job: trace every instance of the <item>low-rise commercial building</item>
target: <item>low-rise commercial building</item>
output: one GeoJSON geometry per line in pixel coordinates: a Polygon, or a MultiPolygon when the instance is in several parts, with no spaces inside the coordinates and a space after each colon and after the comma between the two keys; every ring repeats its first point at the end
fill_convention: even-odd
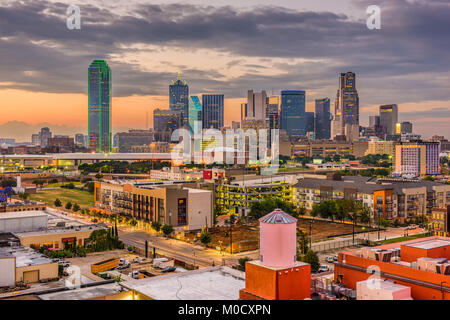
{"type": "Polygon", "coordinates": [[[399,285],[409,287],[412,299],[417,300],[450,300],[450,256],[450,239],[439,237],[428,237],[430,238],[417,239],[403,242],[384,245],[372,248],[364,248],[357,250],[339,253],[338,260],[334,268],[335,281],[351,289],[356,290],[359,282],[368,280],[387,279],[393,281],[399,285]]]}
{"type": "Polygon", "coordinates": [[[162,224],[166,224],[186,230],[197,230],[202,228],[206,225],[211,227],[213,219],[213,196],[212,191],[185,187],[181,184],[176,185],[172,184],[164,184],[159,181],[159,184],[149,183],[95,183],[95,206],[108,212],[122,215],[130,217],[150,223],[156,221],[162,224]]]}
{"type": "Polygon", "coordinates": [[[0,233],[15,232],[21,232],[42,230],[46,230],[48,226],[48,215],[41,211],[22,211],[20,212],[6,212],[0,213],[0,233]]]}
{"type": "Polygon", "coordinates": [[[34,283],[44,280],[52,280],[58,278],[58,263],[57,263],[28,247],[20,245],[21,246],[5,247],[0,247],[0,287],[5,287],[14,286],[17,282],[34,283]]]}

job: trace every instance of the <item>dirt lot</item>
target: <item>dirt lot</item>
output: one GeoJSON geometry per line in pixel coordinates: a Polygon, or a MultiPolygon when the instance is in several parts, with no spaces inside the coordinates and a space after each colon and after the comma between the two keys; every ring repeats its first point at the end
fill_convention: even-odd
{"type": "MultiPolygon", "coordinates": [[[[326,221],[314,220],[312,227],[313,241],[327,240],[330,238],[352,233],[352,225],[326,221]]],[[[238,242],[244,240],[248,240],[259,239],[259,222],[252,222],[254,223],[243,225],[237,225],[233,227],[232,238],[233,242],[238,242]]],[[[212,236],[212,241],[209,246],[216,248],[220,246],[223,248],[230,244],[230,227],[217,227],[209,229],[212,236]]],[[[298,222],[297,227],[305,233],[309,235],[310,231],[310,219],[299,219],[298,222]]],[[[186,235],[185,241],[192,242],[196,239],[197,234],[191,233],[186,235]]],[[[355,227],[355,232],[363,231],[362,227],[355,227]]]]}

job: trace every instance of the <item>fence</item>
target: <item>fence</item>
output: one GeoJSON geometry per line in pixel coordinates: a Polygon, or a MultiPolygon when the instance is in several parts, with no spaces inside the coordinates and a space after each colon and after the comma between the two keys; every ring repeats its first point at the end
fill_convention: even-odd
{"type": "Polygon", "coordinates": [[[313,244],[311,249],[316,252],[321,252],[349,247],[356,246],[370,246],[371,244],[370,242],[364,239],[362,239],[356,238],[355,240],[351,239],[338,241],[332,241],[324,243],[314,244],[313,244]]]}

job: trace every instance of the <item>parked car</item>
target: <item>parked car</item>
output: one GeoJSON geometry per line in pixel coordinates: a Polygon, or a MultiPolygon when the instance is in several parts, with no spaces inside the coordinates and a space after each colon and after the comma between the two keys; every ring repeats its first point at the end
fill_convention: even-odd
{"type": "Polygon", "coordinates": [[[63,266],[64,267],[69,267],[71,265],[70,262],[62,260],[61,259],[58,263],[58,264],[63,266]]]}
{"type": "Polygon", "coordinates": [[[172,272],[176,270],[176,267],[168,267],[164,269],[161,271],[164,273],[172,272]]]}
{"type": "Polygon", "coordinates": [[[327,261],[325,262],[332,263],[335,261],[333,256],[327,256],[325,260],[327,261]]]}
{"type": "Polygon", "coordinates": [[[319,268],[318,273],[327,272],[331,271],[330,270],[330,268],[326,265],[321,265],[319,268]]]}

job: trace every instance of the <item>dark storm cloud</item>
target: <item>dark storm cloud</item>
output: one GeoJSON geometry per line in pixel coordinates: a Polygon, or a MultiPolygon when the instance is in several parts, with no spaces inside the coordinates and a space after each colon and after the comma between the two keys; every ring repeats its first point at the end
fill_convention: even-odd
{"type": "MultiPolygon", "coordinates": [[[[337,73],[351,70],[357,73],[361,84],[370,85],[365,98],[368,103],[382,103],[381,98],[400,103],[436,97],[450,100],[450,91],[445,83],[435,84],[426,73],[442,74],[449,71],[450,65],[449,45],[450,7],[446,1],[408,1],[404,0],[370,1],[361,0],[354,3],[364,11],[368,4],[379,4],[382,8],[382,30],[367,30],[365,21],[357,21],[346,16],[327,12],[303,12],[277,7],[263,7],[244,10],[228,7],[198,6],[183,4],[155,5],[140,5],[131,13],[119,15],[93,5],[81,5],[82,30],[70,30],[66,28],[66,11],[68,4],[39,1],[14,2],[0,8],[0,81],[18,83],[27,90],[55,92],[86,92],[86,67],[93,58],[106,58],[136,49],[121,49],[121,45],[143,44],[173,46],[189,49],[202,48],[237,54],[239,65],[246,66],[241,56],[262,57],[268,61],[273,57],[321,59],[321,61],[292,64],[281,62],[276,67],[287,72],[279,76],[260,75],[256,71],[265,65],[252,67],[252,71],[229,82],[220,81],[221,74],[214,69],[207,72],[189,68],[180,60],[180,69],[188,80],[194,91],[222,91],[229,97],[243,97],[247,88],[299,88],[318,91],[332,97],[337,88],[337,73]],[[324,91],[332,86],[334,91],[324,91]],[[417,89],[429,88],[425,92],[417,89]]],[[[135,64],[112,62],[115,96],[138,94],[167,94],[167,85],[173,74],[143,71],[135,64]]]]}

